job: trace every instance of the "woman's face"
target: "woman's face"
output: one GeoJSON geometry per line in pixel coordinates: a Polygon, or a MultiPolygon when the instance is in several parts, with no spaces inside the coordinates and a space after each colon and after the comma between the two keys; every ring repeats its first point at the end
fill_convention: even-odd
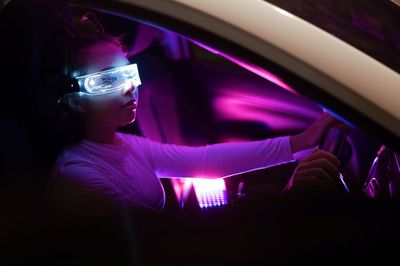
{"type": "MultiPolygon", "coordinates": [[[[86,118],[92,122],[99,123],[104,126],[117,128],[128,124],[134,121],[136,116],[137,96],[133,94],[134,89],[133,84],[131,87],[122,89],[111,93],[100,95],[90,95],[82,94],[80,98],[86,118]]],[[[79,59],[79,62],[82,67],[80,72],[88,74],[126,65],[130,63],[119,47],[114,44],[106,42],[101,42],[83,50],[79,59]]]]}

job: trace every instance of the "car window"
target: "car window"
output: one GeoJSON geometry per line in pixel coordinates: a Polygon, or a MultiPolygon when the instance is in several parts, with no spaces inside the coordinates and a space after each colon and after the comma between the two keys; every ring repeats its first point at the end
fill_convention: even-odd
{"type": "MultiPolygon", "coordinates": [[[[251,37],[249,43],[254,46],[250,50],[247,42],[237,43],[217,30],[204,28],[201,22],[223,23],[222,21],[214,20],[211,15],[205,19],[207,14],[196,14],[196,9],[206,4],[188,2],[182,6],[188,5],[189,9],[183,9],[181,14],[177,14],[176,18],[167,10],[180,10],[181,4],[174,2],[168,2],[169,9],[160,11],[158,7],[151,11],[147,9],[146,5],[139,4],[136,8],[137,12],[122,8],[126,3],[114,7],[108,6],[111,13],[119,12],[123,16],[144,21],[158,28],[166,28],[189,37],[194,40],[207,44],[212,49],[218,46],[220,54],[228,55],[239,64],[252,69],[265,77],[270,76],[267,72],[284,80],[289,89],[294,88],[300,93],[324,105],[333,109],[342,117],[355,123],[359,127],[371,132],[377,138],[384,136],[383,140],[394,149],[398,146],[397,121],[393,114],[396,112],[394,99],[387,105],[381,103],[387,98],[376,97],[376,80],[366,83],[365,79],[360,78],[352,80],[350,75],[342,75],[339,67],[334,67],[326,57],[322,62],[314,57],[318,66],[310,66],[307,58],[297,59],[291,53],[274,46],[267,40],[263,49],[253,50],[258,38],[251,37]],[[193,12],[195,21],[183,18],[186,11],[193,12]],[[324,67],[330,67],[329,71],[325,73],[324,67]],[[256,70],[261,66],[263,74],[256,70]],[[352,101],[358,101],[357,105],[352,104],[352,101]],[[363,90],[366,85],[369,90],[363,90]],[[368,126],[372,123],[373,127],[368,126]],[[322,74],[320,70],[327,75],[322,74]]],[[[374,67],[381,70],[377,73],[385,77],[388,84],[385,88],[392,91],[395,87],[392,81],[398,78],[395,72],[389,71],[374,63],[365,65],[370,71],[374,67]]],[[[230,29],[241,38],[245,37],[240,29],[242,25],[235,25],[230,29]]],[[[348,50],[349,55],[369,60],[360,53],[354,53],[348,50]]],[[[255,8],[259,3],[253,2],[251,6],[255,8]]],[[[341,57],[335,57],[339,59],[335,64],[340,64],[341,57]]],[[[336,46],[341,44],[330,39],[336,46]]],[[[212,13],[212,9],[204,11],[212,13]]],[[[372,79],[371,73],[367,76],[372,79]]],[[[359,76],[362,72],[356,72],[359,76]]],[[[302,46],[302,50],[307,48],[302,46]]],[[[268,5],[267,9],[272,8],[268,5]]]]}
{"type": "MultiPolygon", "coordinates": [[[[281,77],[273,74],[266,69],[259,68],[259,72],[255,72],[254,68],[236,58],[227,56],[223,50],[217,50],[183,35],[164,29],[102,13],[97,15],[109,30],[119,32],[123,29],[127,30],[126,40],[128,44],[131,61],[139,63],[144,77],[141,93],[141,107],[138,117],[136,132],[154,140],[169,143],[195,146],[223,142],[258,140],[266,138],[294,134],[303,130],[322,114],[323,105],[291,91],[290,87],[285,82],[285,74],[281,77]],[[145,36],[155,38],[147,46],[139,44],[145,36]],[[149,70],[158,69],[157,73],[149,70]],[[135,48],[139,46],[143,49],[135,48]]],[[[355,125],[350,121],[346,121],[351,128],[348,137],[348,150],[342,154],[346,159],[345,168],[347,182],[355,182],[350,185],[352,192],[361,195],[371,167],[383,143],[355,125]]],[[[261,181],[266,176],[286,176],[281,181],[290,177],[291,167],[268,169],[231,178],[227,185],[232,191],[237,191],[240,182],[246,181],[247,189],[254,192],[249,195],[256,198],[260,196],[262,186],[273,194],[281,188],[284,182],[268,183],[261,181]],[[248,175],[253,175],[253,181],[248,181],[248,175]]],[[[172,208],[176,208],[179,200],[181,206],[186,205],[185,209],[198,208],[196,199],[192,198],[184,204],[185,198],[180,198],[176,191],[185,183],[168,180],[163,180],[172,199],[169,203],[172,208]]],[[[78,14],[86,11],[77,9],[78,14]]],[[[129,127],[126,131],[133,133],[129,127]]]]}

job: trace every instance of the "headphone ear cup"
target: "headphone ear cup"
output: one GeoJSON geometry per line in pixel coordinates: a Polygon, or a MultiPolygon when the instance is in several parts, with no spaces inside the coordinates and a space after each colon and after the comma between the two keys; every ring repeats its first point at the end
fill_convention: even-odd
{"type": "Polygon", "coordinates": [[[80,91],[79,86],[78,80],[75,78],[68,78],[66,82],[65,91],[66,89],[65,93],[79,92],[80,91]]]}
{"type": "Polygon", "coordinates": [[[56,94],[58,99],[57,102],[59,103],[63,101],[64,96],[70,93],[78,92],[80,91],[79,86],[79,84],[76,78],[62,78],[58,80],[57,83],[56,87],[58,88],[56,94]]]}

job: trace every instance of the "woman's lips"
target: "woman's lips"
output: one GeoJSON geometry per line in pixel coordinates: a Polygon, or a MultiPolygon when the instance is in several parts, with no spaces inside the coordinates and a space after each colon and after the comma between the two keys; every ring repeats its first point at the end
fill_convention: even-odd
{"type": "Polygon", "coordinates": [[[133,100],[131,100],[129,101],[121,107],[125,108],[123,107],[129,107],[133,109],[136,109],[136,102],[133,100]]]}

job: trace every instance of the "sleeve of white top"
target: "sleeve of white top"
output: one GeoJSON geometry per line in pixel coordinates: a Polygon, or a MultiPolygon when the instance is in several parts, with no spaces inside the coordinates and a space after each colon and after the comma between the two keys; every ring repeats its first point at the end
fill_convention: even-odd
{"type": "Polygon", "coordinates": [[[196,177],[215,178],[228,176],[271,166],[295,160],[290,147],[289,136],[258,141],[227,143],[215,144],[199,147],[193,147],[164,144],[148,141],[148,154],[158,177],[196,177]]]}

